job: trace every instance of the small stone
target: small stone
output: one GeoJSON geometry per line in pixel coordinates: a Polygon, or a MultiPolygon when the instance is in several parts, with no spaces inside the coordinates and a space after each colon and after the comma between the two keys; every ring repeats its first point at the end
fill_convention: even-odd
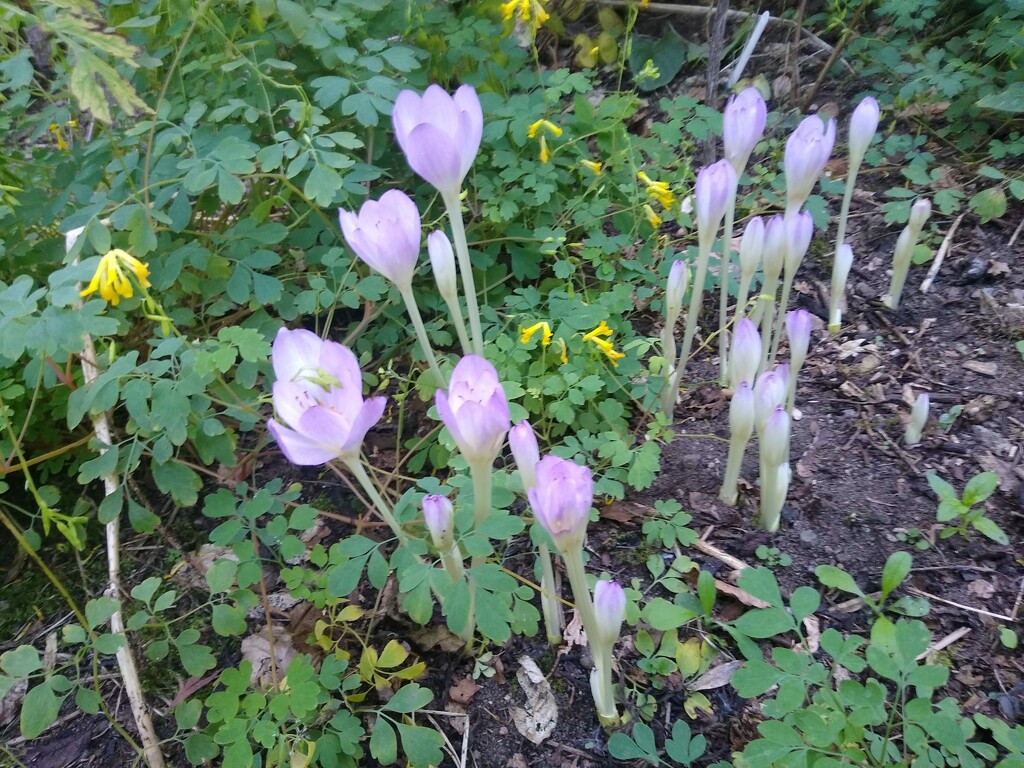
{"type": "Polygon", "coordinates": [[[698,454],[684,454],[681,458],[681,462],[684,467],[691,468],[697,467],[703,464],[704,460],[702,456],[698,454]]]}
{"type": "Polygon", "coordinates": [[[805,529],[800,532],[799,538],[802,543],[810,545],[816,545],[818,542],[818,535],[814,531],[805,529]]]}
{"type": "Polygon", "coordinates": [[[971,360],[963,363],[964,368],[979,374],[991,377],[995,377],[998,369],[997,364],[993,362],[986,362],[975,360],[971,360]]]}
{"type": "Polygon", "coordinates": [[[964,265],[961,271],[961,277],[964,283],[974,283],[984,278],[988,271],[988,261],[980,257],[976,256],[968,260],[964,265]]]}

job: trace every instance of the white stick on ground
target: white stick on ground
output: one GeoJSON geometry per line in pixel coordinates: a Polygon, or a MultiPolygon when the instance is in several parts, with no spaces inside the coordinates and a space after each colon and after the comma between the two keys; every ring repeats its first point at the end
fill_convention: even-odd
{"type": "Polygon", "coordinates": [[[920,292],[927,293],[930,289],[936,277],[951,246],[953,238],[961,222],[966,214],[966,212],[960,214],[951,226],[941,245],[925,278],[920,287],[920,292]]]}

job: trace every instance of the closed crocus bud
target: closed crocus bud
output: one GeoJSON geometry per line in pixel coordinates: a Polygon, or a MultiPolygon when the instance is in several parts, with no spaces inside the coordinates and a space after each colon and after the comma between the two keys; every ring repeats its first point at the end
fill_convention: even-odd
{"type": "Polygon", "coordinates": [[[357,461],[366,432],[381,419],[387,398],[377,396],[363,401],[361,372],[355,355],[341,344],[324,340],[310,331],[281,328],[272,344],[271,359],[276,381],[273,386],[273,401],[276,418],[268,421],[268,429],[289,461],[300,466],[320,465],[338,457],[347,462],[357,461]]]}
{"type": "Polygon", "coordinates": [[[786,327],[790,350],[790,361],[794,375],[800,371],[806,358],[809,345],[812,322],[811,314],[806,309],[797,309],[788,313],[786,317],[786,327]]]}
{"type": "Polygon", "coordinates": [[[911,208],[908,224],[916,233],[919,233],[930,216],[932,207],[930,200],[926,198],[919,198],[911,208]]]}
{"type": "Polygon", "coordinates": [[[912,409],[911,415],[906,428],[904,439],[905,444],[909,446],[916,445],[920,442],[923,430],[927,422],[930,404],[929,395],[926,393],[921,393],[917,398],[912,409]]]}
{"type": "Polygon", "coordinates": [[[853,260],[853,252],[851,247],[844,242],[837,251],[833,270],[831,292],[831,303],[828,329],[830,333],[838,333],[841,327],[841,319],[842,315],[840,306],[853,260]]]}
{"type": "Polygon", "coordinates": [[[769,467],[775,467],[786,462],[789,443],[790,419],[786,409],[780,405],[773,410],[760,434],[761,454],[764,464],[769,467]]]}
{"type": "Polygon", "coordinates": [[[529,490],[536,482],[535,468],[540,459],[538,442],[534,431],[528,420],[524,420],[511,427],[508,438],[510,447],[522,480],[524,490],[529,490]]]}
{"type": "Polygon", "coordinates": [[[559,551],[563,553],[580,550],[583,546],[590,509],[593,503],[593,481],[589,468],[553,455],[547,455],[536,466],[536,484],[528,491],[528,497],[536,518],[551,537],[559,551]]]}
{"type": "Polygon", "coordinates": [[[835,120],[830,120],[826,123],[815,114],[804,119],[788,138],[784,153],[784,166],[787,189],[788,208],[799,209],[809,196],[820,176],[832,152],[835,136],[835,120]]]}
{"type": "Polygon", "coordinates": [[[624,590],[617,582],[609,580],[601,580],[596,582],[594,589],[594,599],[595,629],[599,637],[591,639],[608,645],[613,645],[619,637],[626,610],[626,598],[624,590]]]}
{"type": "Polygon", "coordinates": [[[753,391],[748,381],[744,380],[739,382],[734,391],[730,401],[729,422],[732,440],[738,440],[744,443],[752,436],[755,420],[755,405],[753,391]]]}
{"type": "Polygon", "coordinates": [[[428,87],[422,96],[410,90],[400,92],[395,101],[392,117],[396,138],[412,169],[425,180],[444,194],[457,194],[477,154],[482,137],[483,117],[480,102],[474,87],[462,85],[453,96],[436,84],[428,87]]]}
{"type": "Polygon", "coordinates": [[[738,176],[742,173],[751,153],[763,134],[765,128],[767,111],[765,101],[756,88],[749,87],[728,100],[723,115],[723,132],[724,156],[730,163],[738,176]]]}
{"type": "Polygon", "coordinates": [[[766,283],[774,283],[782,272],[787,254],[788,242],[785,220],[781,214],[776,214],[768,220],[765,230],[765,235],[763,255],[763,264],[766,283]]]}
{"type": "Polygon", "coordinates": [[[730,361],[730,383],[735,388],[741,382],[754,380],[760,362],[762,350],[762,340],[755,324],[747,318],[741,318],[736,325],[734,344],[730,361]]]}
{"type": "Polygon", "coordinates": [[[463,357],[452,372],[448,393],[438,389],[435,397],[438,413],[469,464],[492,464],[500,450],[511,424],[507,400],[494,366],[483,357],[471,354],[463,357]]]}
{"type": "Polygon", "coordinates": [[[424,518],[434,546],[440,551],[447,551],[451,546],[453,539],[453,508],[451,503],[445,496],[434,494],[423,497],[422,505],[424,518]]]}
{"type": "Polygon", "coordinates": [[[666,315],[667,325],[674,326],[681,311],[683,299],[689,284],[689,267],[683,260],[677,260],[673,262],[669,275],[666,290],[666,315]]]}
{"type": "Polygon", "coordinates": [[[735,196],[737,184],[736,172],[727,160],[723,159],[700,170],[697,176],[695,187],[696,214],[699,238],[714,239],[730,200],[735,196]]]}
{"type": "Polygon", "coordinates": [[[758,378],[754,388],[755,410],[755,423],[759,435],[763,433],[765,424],[776,408],[785,402],[787,387],[787,383],[775,369],[762,373],[758,378]]]}
{"type": "Polygon", "coordinates": [[[434,276],[440,295],[448,301],[456,300],[457,290],[457,279],[455,258],[451,243],[445,233],[439,230],[429,234],[427,240],[428,252],[432,267],[434,276]]]}
{"type": "Polygon", "coordinates": [[[869,96],[863,99],[858,105],[851,116],[849,128],[848,147],[851,166],[859,166],[869,145],[876,132],[880,117],[880,109],[878,103],[874,98],[869,96]]]}
{"type": "Polygon", "coordinates": [[[741,273],[744,278],[752,277],[761,263],[765,242],[765,225],[762,217],[757,216],[750,219],[746,225],[740,245],[739,258],[741,273]]]}
{"type": "Polygon", "coordinates": [[[357,214],[344,209],[339,209],[339,220],[345,240],[361,260],[402,289],[410,288],[418,259],[421,241],[421,225],[419,212],[414,202],[404,193],[398,190],[388,190],[378,201],[368,200],[364,203],[357,214]]]}
{"type": "Polygon", "coordinates": [[[810,212],[804,211],[793,216],[785,223],[786,241],[785,272],[789,275],[794,275],[807,252],[813,235],[813,220],[810,212]]]}

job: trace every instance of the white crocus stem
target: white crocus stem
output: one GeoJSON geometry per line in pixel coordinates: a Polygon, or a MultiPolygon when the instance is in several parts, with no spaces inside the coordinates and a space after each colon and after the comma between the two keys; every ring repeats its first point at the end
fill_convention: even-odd
{"type": "Polygon", "coordinates": [[[836,244],[831,283],[830,308],[830,319],[828,329],[829,334],[839,333],[841,326],[841,311],[839,307],[846,283],[846,276],[849,270],[849,265],[840,280],[840,275],[843,269],[841,252],[845,244],[845,236],[848,216],[856,181],[856,178],[863,156],[852,155],[849,159],[849,164],[846,184],[837,229],[836,244]]]}
{"type": "Polygon", "coordinates": [[[546,543],[539,543],[538,548],[538,557],[541,567],[542,578],[541,583],[541,601],[547,639],[548,643],[552,645],[561,644],[562,636],[563,616],[560,603],[557,596],[554,570],[550,550],[546,543]]]}
{"type": "Polygon", "coordinates": [[[921,199],[913,205],[907,225],[901,233],[895,247],[893,259],[893,272],[888,293],[882,300],[884,305],[894,310],[898,308],[908,272],[912,262],[913,254],[920,236],[921,231],[931,212],[931,202],[926,199],[921,199]]]}
{"type": "Polygon", "coordinates": [[[738,498],[738,481],[745,452],[754,428],[754,411],[753,396],[749,383],[744,381],[738,385],[732,396],[729,415],[730,433],[730,443],[726,470],[719,496],[720,500],[730,506],[735,506],[738,498]]]}
{"type": "Polygon", "coordinates": [[[760,332],[762,343],[762,354],[759,372],[765,372],[768,368],[768,358],[770,350],[775,311],[775,297],[778,290],[779,273],[769,274],[766,270],[761,291],[761,323],[760,332]]]}
{"type": "Polygon", "coordinates": [[[460,199],[460,192],[456,190],[452,192],[442,192],[453,236],[455,252],[458,262],[469,319],[473,353],[483,356],[483,341],[479,308],[462,213],[460,199]]]}
{"type": "Polygon", "coordinates": [[[851,247],[844,243],[839,248],[836,254],[833,269],[832,277],[828,333],[838,333],[841,328],[842,315],[841,304],[850,270],[852,266],[853,256],[851,247]]]}
{"type": "Polygon", "coordinates": [[[927,422],[930,404],[928,393],[922,393],[917,398],[912,409],[911,415],[906,428],[904,438],[904,443],[909,446],[917,445],[920,442],[923,430],[927,422]]]}
{"type": "Polygon", "coordinates": [[[394,517],[390,506],[383,498],[367,473],[361,461],[358,458],[350,461],[343,461],[346,467],[356,479],[374,505],[375,510],[389,527],[402,545],[407,544],[407,537],[394,517]]]}
{"type": "Polygon", "coordinates": [[[464,573],[463,557],[457,543],[453,541],[450,546],[440,552],[441,562],[446,572],[449,576],[453,584],[462,580],[464,573]]]}
{"type": "Polygon", "coordinates": [[[731,268],[731,245],[733,233],[737,191],[730,199],[725,212],[723,234],[720,274],[719,349],[719,383],[724,387],[728,380],[729,335],[727,330],[728,316],[728,286],[731,268]]]}
{"type": "MultiPolygon", "coordinates": [[[[470,462],[469,465],[474,494],[474,529],[478,529],[491,513],[493,469],[493,460],[485,462],[470,462]]],[[[468,580],[470,598],[467,624],[460,637],[470,644],[475,633],[475,602],[476,588],[472,570],[483,564],[486,558],[482,556],[476,555],[471,560],[471,569],[468,580]]]]}
{"type": "Polygon", "coordinates": [[[697,328],[697,319],[703,294],[712,245],[716,232],[699,239],[699,249],[694,277],[691,287],[691,296],[686,318],[686,324],[683,343],[678,356],[666,390],[662,394],[662,408],[666,417],[671,421],[682,376],[691,351],[697,328]]]}
{"type": "Polygon", "coordinates": [[[399,285],[398,287],[414,327],[417,338],[427,360],[429,366],[436,380],[439,389],[447,390],[447,380],[441,371],[431,345],[411,287],[399,285]]]}
{"type": "Polygon", "coordinates": [[[777,532],[780,526],[781,512],[784,506],[791,476],[791,471],[788,463],[784,463],[769,470],[771,479],[767,486],[762,480],[760,516],[759,524],[762,529],[772,533],[777,532]]]}
{"type": "Polygon", "coordinates": [[[457,295],[446,295],[442,294],[442,298],[444,299],[454,326],[456,330],[457,335],[463,354],[469,354],[472,350],[465,323],[461,310],[457,295]]]}

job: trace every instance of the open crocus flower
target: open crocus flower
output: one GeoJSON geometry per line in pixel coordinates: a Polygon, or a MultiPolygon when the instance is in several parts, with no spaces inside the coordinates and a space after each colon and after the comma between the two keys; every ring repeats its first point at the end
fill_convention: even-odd
{"type": "Polygon", "coordinates": [[[421,224],[419,212],[414,202],[404,193],[398,190],[388,190],[378,201],[367,200],[357,213],[339,208],[339,220],[346,241],[359,258],[373,269],[393,282],[401,289],[408,289],[411,285],[418,259],[421,241],[421,224]]]}
{"type": "Polygon", "coordinates": [[[481,140],[483,123],[482,109],[475,88],[464,84],[452,96],[435,83],[429,86],[422,96],[408,89],[398,93],[392,113],[393,124],[397,140],[413,170],[442,193],[457,194],[477,154],[481,140]]]}
{"type": "Polygon", "coordinates": [[[552,538],[556,546],[563,555],[580,551],[584,541],[590,509],[593,503],[593,484],[591,471],[587,467],[553,455],[547,455],[535,467],[536,483],[528,492],[529,500],[537,519],[552,538]]]}
{"type": "Polygon", "coordinates": [[[289,461],[300,466],[320,465],[338,457],[347,463],[357,462],[366,432],[380,420],[386,404],[384,396],[363,400],[361,371],[355,355],[343,345],[322,339],[310,331],[281,328],[273,342],[271,359],[276,378],[273,388],[273,402],[277,418],[269,421],[268,428],[289,461]]]}
{"type": "Polygon", "coordinates": [[[491,464],[500,450],[511,424],[509,407],[496,370],[492,364],[482,357],[470,354],[462,357],[452,373],[447,394],[440,390],[436,393],[436,403],[439,415],[469,464],[491,464]]]}

